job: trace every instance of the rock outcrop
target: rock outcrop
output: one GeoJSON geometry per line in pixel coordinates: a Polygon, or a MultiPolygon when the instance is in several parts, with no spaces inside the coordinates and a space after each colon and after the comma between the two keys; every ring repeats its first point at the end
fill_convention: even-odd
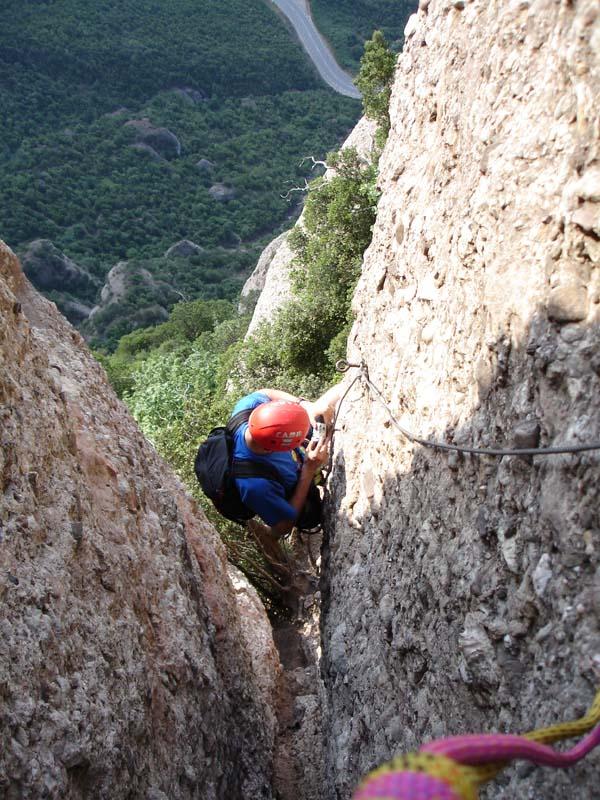
{"type": "Polygon", "coordinates": [[[252,298],[253,294],[252,286],[256,281],[257,285],[263,284],[254,309],[252,318],[246,335],[250,336],[257,330],[261,323],[272,319],[277,310],[281,308],[290,298],[292,293],[291,278],[294,254],[288,242],[289,233],[285,232],[267,247],[259,260],[257,267],[244,286],[242,297],[252,298]],[[268,261],[266,271],[261,275],[262,268],[261,261],[263,265],[268,261]]]}
{"type": "Polygon", "coordinates": [[[208,193],[215,201],[225,203],[229,202],[237,197],[237,193],[234,187],[221,183],[216,183],[209,188],[208,193]]]}
{"type": "Polygon", "coordinates": [[[196,255],[203,252],[203,248],[195,243],[187,239],[182,239],[168,248],[164,255],[166,258],[177,257],[183,257],[185,258],[196,255]]]}
{"type": "Polygon", "coordinates": [[[131,120],[125,123],[125,127],[134,128],[136,136],[136,144],[143,149],[149,149],[158,154],[159,157],[169,160],[176,158],[181,155],[181,143],[175,134],[167,128],[153,125],[147,117],[140,120],[131,120]]]}
{"type": "MultiPolygon", "coordinates": [[[[289,232],[284,232],[270,243],[263,251],[254,270],[243,286],[241,293],[239,307],[240,313],[245,313],[249,310],[253,310],[263,293],[269,272],[280,249],[283,248],[289,232]]],[[[275,269],[271,273],[274,280],[279,280],[279,271],[275,269]]],[[[289,248],[285,248],[286,258],[286,264],[290,260],[291,254],[287,255],[289,248]]],[[[254,329],[258,324],[260,315],[256,315],[256,321],[252,321],[254,329]]],[[[267,296],[272,293],[267,292],[263,302],[267,303],[267,296]]]]}
{"type": "MultiPolygon", "coordinates": [[[[403,425],[421,436],[479,447],[600,442],[600,251],[597,228],[600,205],[600,11],[597,3],[536,0],[507,3],[430,1],[409,22],[391,101],[392,130],[380,164],[382,195],[374,234],[354,302],[356,317],[349,344],[349,361],[367,363],[370,375],[403,425]]],[[[462,457],[413,445],[402,436],[376,398],[357,383],[345,403],[336,445],[324,590],[322,674],[327,687],[328,797],[346,798],[362,774],[387,758],[444,734],[496,730],[516,732],[580,715],[600,682],[600,537],[598,452],[531,458],[462,457]]],[[[492,798],[597,797],[599,753],[570,771],[513,767],[482,796],[492,798]]]]}
{"type": "Polygon", "coordinates": [[[197,161],[195,165],[197,170],[202,173],[209,172],[213,170],[216,165],[208,159],[204,157],[197,161]]]}
{"type": "Polygon", "coordinates": [[[254,594],[236,576],[235,589],[228,577],[224,548],[204,516],[137,427],[78,334],[48,301],[37,294],[23,276],[12,252],[0,244],[0,407],[2,448],[0,464],[0,794],[8,800],[87,798],[270,798],[275,727],[272,695],[277,675],[277,659],[266,617],[254,594]]]}
{"type": "Polygon", "coordinates": [[[31,242],[21,257],[24,272],[38,290],[45,291],[54,291],[70,293],[93,300],[100,287],[100,281],[58,249],[50,240],[40,239],[31,242]]]}
{"type": "MultiPolygon", "coordinates": [[[[286,232],[271,242],[263,252],[255,269],[242,289],[241,311],[252,302],[246,304],[244,298],[254,299],[258,290],[260,292],[254,308],[253,316],[247,333],[248,337],[257,329],[262,322],[269,321],[273,316],[290,298],[292,291],[291,282],[294,254],[287,241],[290,233],[286,232]]],[[[359,155],[365,158],[371,158],[373,150],[376,126],[372,119],[362,118],[343,144],[341,148],[355,148],[359,155]]],[[[328,170],[324,175],[331,177],[333,170],[328,170]]],[[[302,215],[297,224],[302,225],[302,215]]]]}
{"type": "Polygon", "coordinates": [[[101,337],[110,335],[114,324],[122,334],[122,325],[125,320],[130,330],[140,327],[145,327],[158,324],[167,320],[169,315],[168,308],[173,304],[181,300],[181,295],[167,283],[157,278],[140,263],[123,261],[113,266],[108,274],[100,295],[100,302],[92,310],[82,329],[86,337],[101,337]],[[144,303],[140,303],[140,290],[143,290],[144,303]]]}
{"type": "Polygon", "coordinates": [[[177,87],[172,90],[174,94],[180,97],[187,102],[195,105],[204,102],[208,100],[208,95],[203,90],[190,87],[177,87]]]}

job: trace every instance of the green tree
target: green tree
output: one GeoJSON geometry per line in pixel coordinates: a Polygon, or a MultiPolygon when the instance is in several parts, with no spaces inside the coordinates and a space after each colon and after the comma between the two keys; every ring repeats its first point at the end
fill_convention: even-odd
{"type": "Polygon", "coordinates": [[[329,350],[332,341],[349,326],[351,297],[359,275],[363,254],[371,239],[378,195],[376,187],[376,169],[374,165],[361,158],[353,147],[328,156],[328,163],[337,173],[329,180],[320,179],[313,184],[306,204],[303,227],[297,227],[289,239],[297,254],[297,265],[294,275],[295,298],[282,313],[283,329],[279,335],[284,351],[282,362],[297,370],[320,373],[330,379],[332,366],[329,350]]]}
{"type": "Polygon", "coordinates": [[[396,56],[390,49],[382,32],[377,29],[370,40],[365,43],[365,49],[361,61],[359,74],[355,82],[363,96],[363,106],[365,115],[377,121],[385,137],[390,128],[389,109],[390,95],[396,60],[396,56]]]}
{"type": "Polygon", "coordinates": [[[173,309],[170,316],[170,321],[174,326],[187,340],[192,341],[202,333],[211,331],[220,323],[234,315],[236,309],[228,300],[197,300],[189,303],[178,303],[173,309]]]}
{"type": "Polygon", "coordinates": [[[252,337],[237,346],[237,352],[228,354],[229,384],[240,393],[251,390],[259,385],[271,385],[306,396],[317,395],[335,379],[334,363],[345,354],[345,343],[351,322],[350,304],[353,291],[359,275],[363,254],[371,239],[378,194],[375,184],[376,172],[375,166],[359,157],[354,149],[349,149],[328,156],[328,163],[337,173],[329,180],[320,179],[312,183],[305,207],[303,226],[298,226],[290,236],[290,243],[296,254],[293,276],[293,296],[269,324],[263,324],[252,337]]]}

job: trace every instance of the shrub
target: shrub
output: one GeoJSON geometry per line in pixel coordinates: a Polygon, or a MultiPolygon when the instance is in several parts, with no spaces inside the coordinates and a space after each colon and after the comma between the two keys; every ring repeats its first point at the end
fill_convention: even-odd
{"type": "Polygon", "coordinates": [[[394,75],[396,56],[390,49],[381,31],[376,30],[371,39],[365,43],[365,50],[361,60],[361,64],[359,74],[355,82],[363,96],[363,106],[365,115],[377,121],[385,137],[390,128],[389,107],[392,82],[394,75]]]}

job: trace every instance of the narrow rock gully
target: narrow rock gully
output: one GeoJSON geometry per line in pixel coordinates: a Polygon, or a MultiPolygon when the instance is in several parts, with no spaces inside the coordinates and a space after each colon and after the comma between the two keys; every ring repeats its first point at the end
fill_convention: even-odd
{"type": "Polygon", "coordinates": [[[294,537],[290,543],[291,550],[289,560],[292,567],[294,590],[289,613],[273,619],[273,636],[282,667],[278,682],[277,705],[278,731],[275,760],[274,793],[278,800],[319,800],[323,795],[324,770],[322,716],[322,696],[319,661],[320,651],[320,600],[319,583],[320,555],[322,535],[294,537]]]}

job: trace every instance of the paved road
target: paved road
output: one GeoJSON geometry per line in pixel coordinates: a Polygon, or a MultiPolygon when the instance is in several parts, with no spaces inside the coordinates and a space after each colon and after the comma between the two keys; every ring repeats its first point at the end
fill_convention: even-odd
{"type": "Polygon", "coordinates": [[[315,26],[310,14],[308,2],[304,0],[271,0],[286,16],[292,24],[302,44],[325,82],[340,94],[358,99],[362,96],[352,82],[351,78],[339,65],[335,59],[328,45],[315,26]]]}

